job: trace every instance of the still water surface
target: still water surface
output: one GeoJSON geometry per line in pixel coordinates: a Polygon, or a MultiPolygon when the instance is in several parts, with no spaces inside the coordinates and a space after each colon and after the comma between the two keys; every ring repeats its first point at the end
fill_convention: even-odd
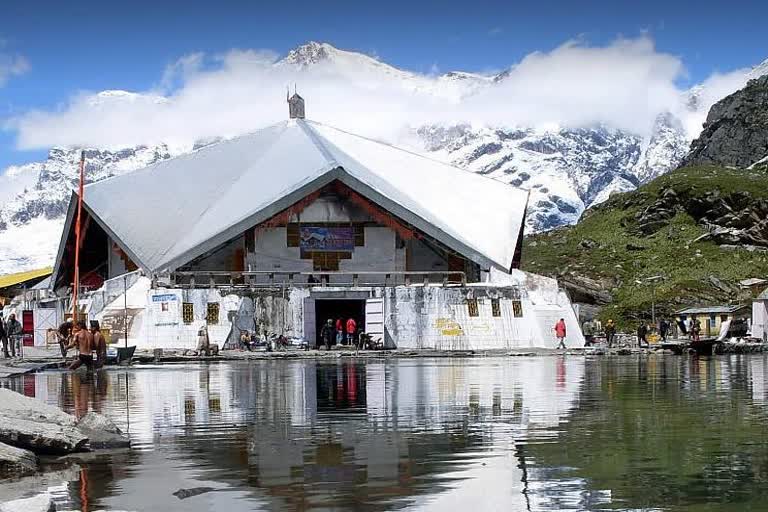
{"type": "Polygon", "coordinates": [[[61,510],[97,511],[396,510],[478,511],[483,510],[622,510],[735,511],[768,509],[768,411],[766,381],[768,358],[760,355],[709,359],[666,356],[610,358],[555,357],[316,362],[302,360],[173,365],[109,370],[93,375],[53,372],[26,376],[3,384],[81,416],[91,409],[109,416],[132,438],[132,450],[87,456],[61,472],[61,484],[49,486],[61,510]]]}

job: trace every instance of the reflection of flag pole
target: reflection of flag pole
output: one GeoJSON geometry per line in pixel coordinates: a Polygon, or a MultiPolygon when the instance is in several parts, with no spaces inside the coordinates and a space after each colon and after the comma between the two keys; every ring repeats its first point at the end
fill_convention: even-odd
{"type": "Polygon", "coordinates": [[[75,250],[75,259],[73,295],[72,313],[73,323],[76,323],[78,319],[77,311],[78,301],[78,291],[80,283],[79,260],[79,256],[81,241],[81,222],[82,208],[84,189],[84,170],[85,152],[82,150],[80,159],[79,174],[78,201],[76,222],[75,227],[75,239],[76,243],[75,250]]]}
{"type": "Polygon", "coordinates": [[[126,350],[128,347],[128,333],[127,310],[127,274],[124,277],[124,320],[125,344],[126,350]]]}

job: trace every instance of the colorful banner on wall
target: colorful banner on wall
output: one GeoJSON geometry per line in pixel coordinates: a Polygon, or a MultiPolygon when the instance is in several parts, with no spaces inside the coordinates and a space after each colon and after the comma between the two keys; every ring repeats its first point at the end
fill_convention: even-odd
{"type": "Polygon", "coordinates": [[[151,306],[154,320],[154,325],[158,326],[165,325],[178,325],[180,316],[178,297],[174,294],[160,294],[152,296],[152,302],[151,306]]]}
{"type": "Polygon", "coordinates": [[[300,248],[302,251],[325,252],[350,252],[354,251],[354,231],[352,227],[329,227],[307,226],[300,226],[300,248]]]}

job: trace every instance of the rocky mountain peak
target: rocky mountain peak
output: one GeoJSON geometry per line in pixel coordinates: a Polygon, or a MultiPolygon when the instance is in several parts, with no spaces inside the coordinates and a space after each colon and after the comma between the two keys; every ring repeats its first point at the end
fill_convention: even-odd
{"type": "Polygon", "coordinates": [[[310,41],[289,51],[282,62],[303,67],[319,63],[330,58],[338,50],[330,44],[313,41],[310,41]]]}
{"type": "Polygon", "coordinates": [[[768,74],[748,81],[746,87],[720,100],[710,110],[700,136],[692,142],[690,151],[681,164],[682,166],[697,165],[715,165],[741,167],[747,167],[765,158],[768,154],[768,74]]]}

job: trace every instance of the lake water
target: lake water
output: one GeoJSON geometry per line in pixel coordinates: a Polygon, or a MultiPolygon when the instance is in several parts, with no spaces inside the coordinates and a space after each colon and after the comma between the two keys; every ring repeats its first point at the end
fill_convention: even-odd
{"type": "Polygon", "coordinates": [[[81,416],[91,409],[110,416],[133,440],[132,450],[92,455],[60,469],[46,485],[61,510],[99,511],[380,510],[478,511],[483,510],[634,510],[723,511],[764,510],[768,505],[768,392],[766,385],[767,357],[759,355],[706,358],[666,356],[602,357],[555,356],[519,358],[428,359],[308,361],[304,360],[150,366],[110,370],[94,375],[53,372],[25,376],[2,384],[81,416]]]}

